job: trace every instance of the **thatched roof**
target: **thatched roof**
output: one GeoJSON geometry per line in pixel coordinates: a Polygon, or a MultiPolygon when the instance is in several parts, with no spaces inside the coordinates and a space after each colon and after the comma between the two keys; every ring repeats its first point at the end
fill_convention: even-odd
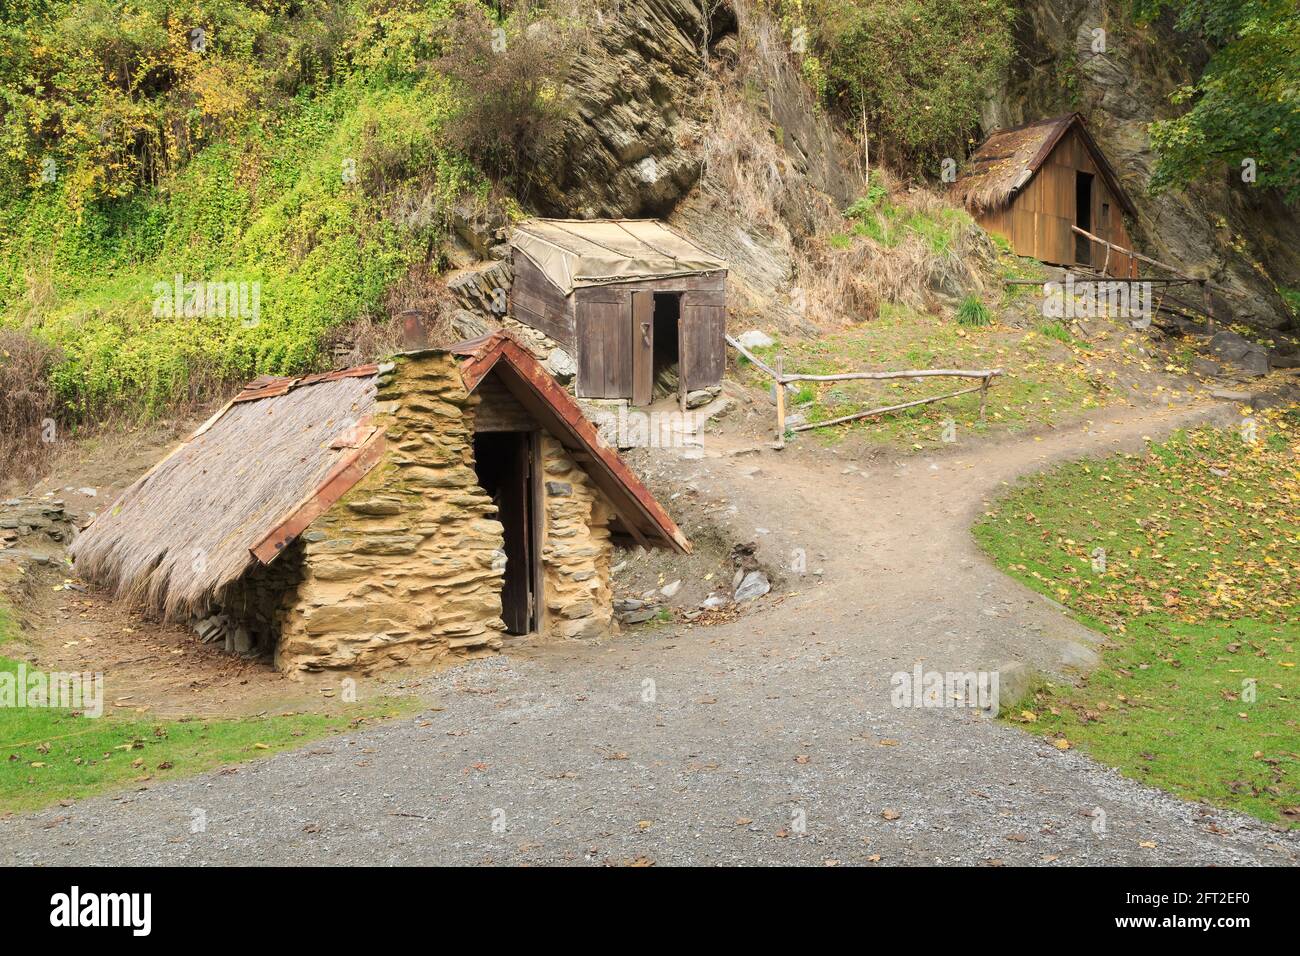
{"type": "Polygon", "coordinates": [[[532,219],[517,225],[511,238],[512,247],[532,260],[552,284],[567,296],[577,287],[702,273],[727,269],[725,261],[709,253],[659,220],[609,219],[578,220],[556,219],[532,219]]]}
{"type": "MultiPolygon", "coordinates": [[[[370,470],[383,454],[383,430],[370,423],[379,366],[370,365],[304,378],[259,378],[130,487],[85,530],[70,549],[80,576],[103,583],[120,596],[138,600],[170,620],[203,615],[256,562],[268,563],[370,470]]],[[[436,352],[460,356],[464,384],[470,392],[493,370],[536,420],[566,446],[606,495],[615,511],[615,527],[641,543],[687,553],[690,545],[670,517],[613,449],[605,448],[575,402],[508,333],[498,332],[436,352]]]]}
{"type": "Polygon", "coordinates": [[[70,549],[80,576],[105,584],[121,596],[139,600],[169,620],[206,614],[216,595],[246,572],[256,560],[249,549],[302,499],[316,489],[350,449],[343,446],[348,433],[374,408],[376,365],[302,379],[258,379],[130,487],[91,523],[70,549]]]}
{"type": "Polygon", "coordinates": [[[1080,113],[1073,113],[1034,122],[1010,129],[994,131],[975,152],[950,190],[950,198],[972,210],[993,209],[1005,205],[1030,182],[1062,138],[1072,129],[1079,133],[1103,178],[1119,202],[1130,215],[1136,215],[1136,208],[1120,184],[1114,170],[1089,132],[1080,113]]]}

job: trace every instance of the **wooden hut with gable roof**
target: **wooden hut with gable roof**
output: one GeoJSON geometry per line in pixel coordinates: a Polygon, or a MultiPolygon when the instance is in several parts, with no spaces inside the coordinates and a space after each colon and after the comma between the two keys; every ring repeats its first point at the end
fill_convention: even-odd
{"type": "Polygon", "coordinates": [[[993,132],[976,151],[952,187],[951,195],[966,206],[983,228],[1008,240],[1017,254],[1060,266],[1081,267],[1116,277],[1137,278],[1137,261],[1075,232],[1073,226],[1125,249],[1132,248],[1123,215],[1136,216],[1137,210],[1078,112],[993,132]]]}
{"type": "Polygon", "coordinates": [[[570,353],[577,364],[576,394],[583,398],[627,399],[638,406],[651,403],[655,379],[663,369],[676,366],[680,395],[720,385],[725,371],[726,263],[658,220],[599,219],[593,220],[532,219],[517,226],[511,238],[514,278],[509,297],[513,318],[546,334],[570,353]]]}

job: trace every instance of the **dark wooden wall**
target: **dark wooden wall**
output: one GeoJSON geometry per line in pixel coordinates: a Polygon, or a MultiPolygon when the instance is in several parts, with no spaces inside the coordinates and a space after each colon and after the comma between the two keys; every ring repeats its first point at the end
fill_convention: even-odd
{"type": "Polygon", "coordinates": [[[513,279],[509,297],[512,316],[519,321],[543,332],[572,354],[576,351],[574,311],[573,297],[565,295],[547,279],[540,269],[524,254],[515,250],[513,257],[513,279]]]}
{"type": "MultiPolygon", "coordinates": [[[[1070,227],[1075,224],[1076,210],[1075,205],[1076,171],[1093,174],[1091,219],[1092,227],[1089,231],[1120,246],[1132,248],[1123,219],[1123,208],[1106,183],[1083,140],[1076,131],[1072,130],[1063,137],[1026,187],[1016,194],[1006,206],[982,212],[976,216],[982,227],[1009,240],[1016,254],[1063,266],[1077,265],[1075,236],[1070,227]],[[1109,211],[1103,217],[1103,206],[1109,211]]],[[[1106,271],[1113,276],[1137,277],[1136,261],[1112,251],[1106,271]]],[[[1091,242],[1091,268],[1099,270],[1106,261],[1106,247],[1091,242]]]]}
{"type": "Polygon", "coordinates": [[[502,382],[497,372],[493,370],[480,382],[475,391],[480,400],[473,410],[474,432],[517,431],[533,431],[540,427],[536,421],[518,401],[502,382]]]}

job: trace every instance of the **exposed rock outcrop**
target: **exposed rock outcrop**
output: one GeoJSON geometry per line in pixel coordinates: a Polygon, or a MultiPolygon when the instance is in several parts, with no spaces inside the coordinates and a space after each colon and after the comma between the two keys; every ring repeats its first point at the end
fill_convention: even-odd
{"type": "Polygon", "coordinates": [[[707,116],[700,98],[707,75],[704,68],[708,45],[735,28],[728,7],[691,0],[634,0],[613,13],[598,13],[593,48],[575,59],[567,82],[577,110],[544,168],[540,194],[534,199],[546,214],[582,217],[656,215],[669,211],[696,184],[701,171],[698,146],[707,116]]]}

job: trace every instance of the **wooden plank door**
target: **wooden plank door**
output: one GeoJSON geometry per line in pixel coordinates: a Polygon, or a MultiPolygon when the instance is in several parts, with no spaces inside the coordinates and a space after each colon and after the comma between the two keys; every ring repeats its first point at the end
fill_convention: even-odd
{"type": "Polygon", "coordinates": [[[719,384],[722,380],[725,367],[725,300],[721,293],[706,291],[691,291],[684,294],[681,308],[679,358],[683,393],[719,384]]]}
{"type": "Polygon", "coordinates": [[[643,406],[651,404],[653,397],[654,375],[654,293],[649,291],[634,291],[632,295],[632,332],[633,376],[632,405],[643,406]]]}
{"type": "Polygon", "coordinates": [[[580,397],[599,398],[630,398],[632,394],[632,360],[628,294],[620,291],[599,289],[577,292],[576,309],[578,375],[577,392],[580,397]]]}

